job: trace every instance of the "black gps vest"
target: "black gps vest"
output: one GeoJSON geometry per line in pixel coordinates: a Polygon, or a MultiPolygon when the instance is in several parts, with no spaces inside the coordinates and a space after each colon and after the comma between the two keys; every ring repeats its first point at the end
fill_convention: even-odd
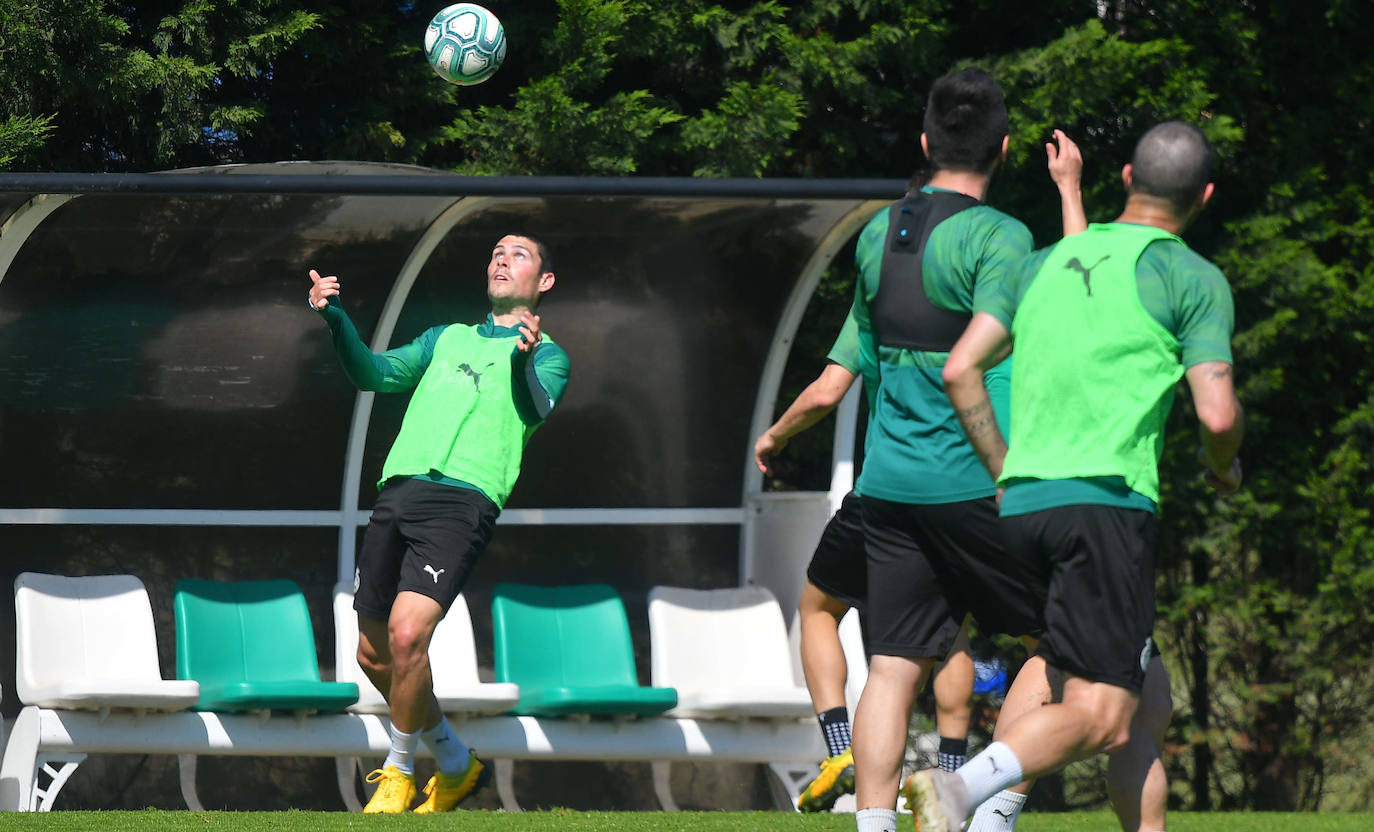
{"type": "Polygon", "coordinates": [[[915,192],[889,207],[889,226],[877,293],[872,304],[872,319],[879,344],[886,347],[935,352],[949,352],[969,323],[971,315],[937,307],[929,300],[924,287],[922,261],[929,237],[936,225],[961,211],[978,206],[982,202],[967,195],[948,192],[915,192]]]}

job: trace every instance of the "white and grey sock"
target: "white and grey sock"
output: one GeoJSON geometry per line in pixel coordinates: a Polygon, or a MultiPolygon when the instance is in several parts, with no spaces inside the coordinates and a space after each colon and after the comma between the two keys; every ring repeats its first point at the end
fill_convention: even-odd
{"type": "Polygon", "coordinates": [[[1026,795],[1003,789],[979,805],[966,832],[1011,832],[1014,828],[1020,812],[1026,801],[1026,795]]]}
{"type": "Polygon", "coordinates": [[[407,774],[414,774],[414,754],[419,742],[419,732],[413,732],[407,733],[399,731],[394,724],[390,726],[391,745],[390,750],[383,766],[393,766],[407,774]]]}
{"type": "Polygon", "coordinates": [[[896,832],[897,826],[897,813],[895,809],[872,808],[856,811],[856,818],[857,832],[896,832]]]}
{"type": "Polygon", "coordinates": [[[434,755],[440,772],[451,778],[462,774],[468,766],[470,750],[457,735],[446,718],[441,718],[440,723],[433,728],[421,732],[421,739],[434,755]]]}
{"type": "Polygon", "coordinates": [[[956,772],[967,788],[970,806],[978,806],[998,792],[1020,783],[1023,779],[1020,761],[1010,747],[1001,742],[994,742],[972,758],[956,772]]]}

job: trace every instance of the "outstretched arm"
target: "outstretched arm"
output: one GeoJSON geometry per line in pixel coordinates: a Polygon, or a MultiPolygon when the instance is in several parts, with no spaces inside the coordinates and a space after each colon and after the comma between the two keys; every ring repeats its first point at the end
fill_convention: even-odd
{"type": "Polygon", "coordinates": [[[1065,237],[1078,233],[1086,229],[1087,223],[1081,192],[1082,155],[1077,145],[1061,130],[1057,129],[1052,133],[1055,141],[1045,143],[1048,162],[1048,170],[1060,193],[1063,233],[1065,237]]]}
{"type": "Polygon", "coordinates": [[[1199,433],[1201,441],[1200,460],[1208,469],[1207,482],[1221,494],[1228,495],[1238,490],[1242,478],[1241,467],[1237,456],[1244,434],[1244,414],[1234,390],[1232,364],[1221,361],[1208,361],[1191,366],[1185,372],[1199,420],[1199,433]]]}
{"type": "Polygon", "coordinates": [[[998,318],[984,311],[975,314],[948,357],[942,373],[946,393],[974,450],[995,481],[1000,477],[1008,445],[998,426],[983,375],[1011,353],[1010,333],[998,318]]]}
{"type": "Polygon", "coordinates": [[[777,421],[758,437],[754,446],[755,460],[759,470],[767,474],[771,473],[770,458],[783,450],[792,437],[806,430],[825,416],[838,405],[856,378],[855,373],[836,363],[830,363],[814,381],[805,388],[777,421]]]}
{"type": "Polygon", "coordinates": [[[332,341],[344,372],[351,382],[361,390],[384,392],[399,392],[414,389],[432,357],[433,344],[441,328],[431,329],[411,343],[378,355],[372,352],[362,340],[351,320],[337,302],[331,303],[330,298],[339,295],[340,282],[336,276],[322,276],[313,268],[309,273],[313,284],[309,294],[310,304],[321,316],[329,327],[332,341]]]}

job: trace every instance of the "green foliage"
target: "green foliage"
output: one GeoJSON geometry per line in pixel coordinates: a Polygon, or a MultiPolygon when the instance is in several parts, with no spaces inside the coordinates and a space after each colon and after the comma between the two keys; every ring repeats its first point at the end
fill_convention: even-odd
{"type": "MultiPolygon", "coordinates": [[[[286,9],[276,0],[246,0],[219,4],[193,1],[162,10],[156,2],[132,9],[96,0],[67,0],[55,4],[20,0],[6,4],[1,23],[0,89],[4,117],[52,127],[17,149],[33,164],[44,167],[102,170],[161,168],[188,161],[212,161],[207,129],[247,131],[262,115],[255,107],[216,100],[225,78],[260,74],[271,59],[290,47],[317,23],[314,13],[286,9]]],[[[0,156],[18,154],[0,147],[0,156]]]]}

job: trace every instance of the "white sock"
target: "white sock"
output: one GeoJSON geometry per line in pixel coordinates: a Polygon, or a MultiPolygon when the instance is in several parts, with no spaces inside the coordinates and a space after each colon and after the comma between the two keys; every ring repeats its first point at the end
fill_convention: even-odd
{"type": "Polygon", "coordinates": [[[469,762],[470,750],[457,735],[446,718],[441,717],[440,723],[433,728],[420,732],[421,739],[434,755],[440,772],[449,777],[456,777],[465,771],[469,762]]]}
{"type": "Polygon", "coordinates": [[[997,792],[1020,783],[1023,779],[1021,764],[1011,748],[1002,742],[994,742],[970,760],[956,772],[967,788],[970,806],[979,806],[997,792]]]}
{"type": "Polygon", "coordinates": [[[414,775],[414,755],[419,739],[419,732],[404,733],[398,730],[393,723],[390,728],[391,744],[390,750],[383,766],[393,766],[404,773],[414,775]]]}
{"type": "Polygon", "coordinates": [[[1014,828],[1020,812],[1026,801],[1026,795],[1008,790],[1002,790],[978,806],[967,832],[1011,832],[1014,828]]]}
{"type": "Polygon", "coordinates": [[[857,832],[896,832],[897,824],[897,813],[895,809],[872,808],[857,811],[855,815],[857,827],[857,832]]]}

